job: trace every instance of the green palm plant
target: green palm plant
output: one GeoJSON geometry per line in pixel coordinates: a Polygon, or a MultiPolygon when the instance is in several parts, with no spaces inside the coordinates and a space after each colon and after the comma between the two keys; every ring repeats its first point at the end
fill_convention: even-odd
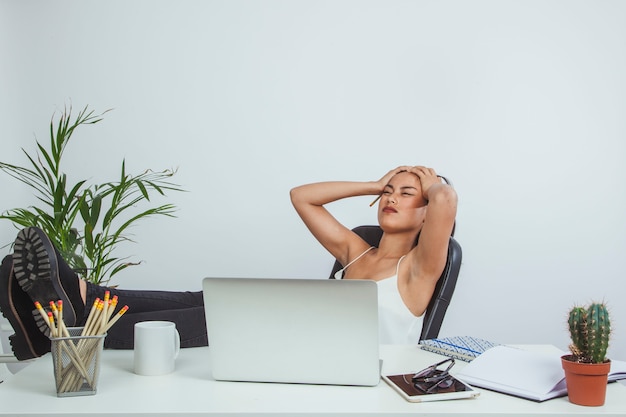
{"type": "Polygon", "coordinates": [[[50,136],[49,149],[36,141],[37,151],[34,156],[22,149],[29,162],[26,167],[0,162],[1,170],[31,188],[40,205],[6,210],[0,215],[0,219],[7,219],[19,228],[33,226],[41,228],[49,237],[69,265],[85,279],[97,284],[107,284],[115,274],[128,267],[139,263],[115,255],[115,250],[120,243],[131,240],[127,229],[142,219],[155,216],[173,217],[176,207],[172,204],[164,204],[142,210],[137,208],[141,203],[150,202],[150,196],[155,193],[164,196],[167,191],[183,191],[179,185],[170,182],[170,178],[176,174],[175,170],[152,171],[147,170],[137,176],[126,173],[126,160],[122,160],[120,180],[101,184],[88,184],[86,179],[71,183],[61,168],[62,157],[72,135],[79,126],[97,124],[106,112],[95,114],[86,107],[72,120],[72,109],[65,107],[56,126],[54,115],[50,124],[50,136]]]}

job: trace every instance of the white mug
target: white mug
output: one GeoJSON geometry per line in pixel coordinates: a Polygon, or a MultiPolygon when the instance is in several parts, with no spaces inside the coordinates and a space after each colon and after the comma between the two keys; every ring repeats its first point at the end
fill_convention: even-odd
{"type": "Polygon", "coordinates": [[[162,375],[170,373],[175,369],[175,361],[178,355],[180,348],[180,337],[175,325],[175,323],[167,321],[145,321],[136,323],[134,327],[134,373],[141,375],[162,375]]]}

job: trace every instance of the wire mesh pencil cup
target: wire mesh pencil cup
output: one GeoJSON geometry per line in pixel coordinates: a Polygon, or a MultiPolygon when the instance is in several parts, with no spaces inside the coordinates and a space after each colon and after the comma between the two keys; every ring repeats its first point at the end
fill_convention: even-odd
{"type": "Polygon", "coordinates": [[[81,336],[84,327],[67,328],[70,337],[51,338],[51,349],[57,396],[62,397],[88,395],[96,395],[100,366],[100,358],[106,334],[91,336],[81,336]]]}

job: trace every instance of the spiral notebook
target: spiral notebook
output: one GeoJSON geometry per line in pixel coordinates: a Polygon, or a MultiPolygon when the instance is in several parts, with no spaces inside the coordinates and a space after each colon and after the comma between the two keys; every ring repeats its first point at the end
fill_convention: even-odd
{"type": "Polygon", "coordinates": [[[461,360],[466,362],[470,362],[488,349],[499,345],[499,344],[480,338],[468,336],[457,336],[453,337],[449,337],[421,340],[419,343],[422,350],[424,350],[461,360]]]}

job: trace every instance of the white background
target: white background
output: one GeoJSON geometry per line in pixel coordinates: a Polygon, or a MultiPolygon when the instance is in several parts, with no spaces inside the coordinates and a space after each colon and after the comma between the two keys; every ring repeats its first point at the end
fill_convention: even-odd
{"type": "MultiPolygon", "coordinates": [[[[177,219],[157,218],[132,229],[137,244],[121,247],[122,254],[144,262],[115,277],[112,283],[127,288],[198,290],[203,276],[220,276],[326,278],[334,261],[309,234],[289,204],[289,188],[303,183],[326,180],[376,180],[395,165],[424,164],[451,178],[460,194],[456,236],[464,249],[461,276],[440,335],[474,335],[505,343],[552,343],[563,349],[567,347],[566,314],[572,304],[604,299],[611,307],[614,331],[611,356],[626,360],[626,315],[623,259],[626,255],[626,24],[626,1],[378,1],[178,0],[174,1],[4,0],[0,2],[0,161],[26,164],[20,148],[34,152],[34,140],[47,141],[50,118],[71,104],[75,113],[87,105],[98,113],[113,107],[101,123],[77,131],[66,153],[65,170],[73,180],[88,178],[95,183],[117,179],[123,157],[129,170],[179,168],[174,180],[188,191],[154,200],[178,205],[177,219]]],[[[377,221],[368,197],[333,204],[330,208],[349,227],[377,221]]],[[[36,203],[29,190],[2,173],[0,210],[36,203]]],[[[0,245],[12,242],[16,232],[7,221],[0,223],[0,245]]]]}

